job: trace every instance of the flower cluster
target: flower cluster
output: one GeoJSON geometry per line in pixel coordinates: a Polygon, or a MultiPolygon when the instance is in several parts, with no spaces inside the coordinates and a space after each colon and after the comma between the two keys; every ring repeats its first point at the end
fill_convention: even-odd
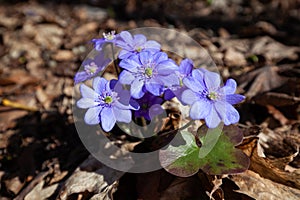
{"type": "Polygon", "coordinates": [[[104,34],[104,38],[98,39],[93,39],[94,46],[98,53],[93,59],[88,59],[82,64],[84,69],[75,75],[75,83],[82,82],[93,78],[93,89],[83,84],[79,85],[82,98],[77,101],[77,106],[81,108],[88,109],[85,115],[84,119],[87,124],[100,124],[104,131],[110,131],[114,126],[117,121],[128,123],[136,118],[143,118],[150,121],[156,115],[162,113],[162,103],[175,97],[184,105],[190,105],[190,118],[194,120],[204,119],[208,128],[215,128],[221,122],[227,125],[239,122],[239,113],[232,105],[239,103],[244,99],[243,95],[235,94],[237,83],[232,79],[227,80],[224,86],[221,86],[221,80],[219,74],[203,69],[195,69],[193,61],[187,58],[183,60],[178,64],[168,57],[167,53],[163,52],[159,43],[153,40],[149,40],[142,34],[131,35],[128,31],[124,31],[118,34],[114,32],[104,34]],[[107,80],[97,76],[112,60],[105,57],[102,51],[105,45],[112,45],[121,48],[118,55],[119,61],[118,66],[121,70],[117,80],[107,80]]]}

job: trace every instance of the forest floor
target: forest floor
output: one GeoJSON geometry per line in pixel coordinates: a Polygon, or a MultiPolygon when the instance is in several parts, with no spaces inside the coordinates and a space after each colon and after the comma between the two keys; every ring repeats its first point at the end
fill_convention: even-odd
{"type": "Polygon", "coordinates": [[[214,199],[300,199],[300,157],[299,153],[300,139],[300,5],[300,1],[260,0],[247,1],[237,0],[186,1],[175,0],[171,3],[160,0],[133,1],[95,1],[24,1],[16,2],[0,1],[0,167],[0,200],[15,199],[110,199],[181,199],[208,199],[211,192],[214,199]],[[251,159],[250,169],[241,174],[217,177],[200,172],[190,178],[180,178],[169,174],[163,170],[143,174],[117,173],[107,172],[113,177],[103,180],[104,175],[99,172],[104,167],[91,157],[79,138],[74,123],[72,108],[74,101],[72,97],[74,85],[73,77],[92,48],[90,39],[102,37],[102,33],[112,30],[120,31],[133,29],[139,27],[158,27],[174,29],[190,36],[209,52],[224,79],[233,78],[239,83],[238,92],[248,97],[237,108],[241,116],[239,126],[245,130],[245,139],[242,148],[251,159]]]}

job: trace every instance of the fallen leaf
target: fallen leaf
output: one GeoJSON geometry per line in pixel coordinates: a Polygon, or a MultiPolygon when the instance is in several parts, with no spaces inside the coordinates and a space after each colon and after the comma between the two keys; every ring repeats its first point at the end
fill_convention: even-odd
{"type": "Polygon", "coordinates": [[[246,172],[239,174],[230,176],[230,179],[235,182],[235,183],[240,189],[235,191],[241,193],[246,194],[251,197],[258,200],[263,200],[267,199],[272,200],[286,199],[291,200],[298,200],[300,196],[300,190],[296,189],[280,184],[276,183],[272,181],[262,177],[257,173],[254,172],[250,170],[247,170],[246,172]]]}
{"type": "Polygon", "coordinates": [[[72,196],[84,194],[84,196],[92,194],[94,195],[98,194],[104,199],[112,199],[112,194],[117,185],[119,178],[125,173],[123,172],[117,171],[102,164],[94,158],[95,157],[90,156],[82,163],[66,181],[63,186],[59,193],[58,199],[63,200],[69,199],[71,195],[72,196]]]}
{"type": "Polygon", "coordinates": [[[45,199],[46,199],[53,195],[57,189],[59,185],[58,183],[56,184],[51,185],[47,187],[43,187],[45,182],[44,180],[39,183],[25,196],[24,200],[45,199]]]}
{"type": "Polygon", "coordinates": [[[240,83],[240,87],[247,91],[245,95],[250,99],[255,96],[262,93],[272,90],[281,86],[286,83],[287,79],[277,74],[279,69],[277,66],[266,66],[261,68],[260,68],[246,74],[239,79],[240,83]],[[249,86],[249,89],[245,89],[248,88],[249,86]]]}
{"type": "MultiPolygon", "coordinates": [[[[257,148],[258,146],[257,141],[258,143],[258,138],[256,137],[250,137],[252,136],[245,138],[242,144],[237,147],[241,149],[250,157],[251,160],[249,169],[257,173],[261,176],[265,178],[284,185],[298,189],[300,189],[300,174],[299,174],[295,172],[288,172],[278,168],[278,163],[274,165],[274,159],[272,162],[269,158],[259,157],[257,148]]],[[[289,159],[284,159],[285,161],[289,159]]],[[[285,164],[287,163],[281,163],[283,164],[281,165],[285,164]]],[[[295,154],[291,155],[293,157],[294,155],[295,154]]]]}

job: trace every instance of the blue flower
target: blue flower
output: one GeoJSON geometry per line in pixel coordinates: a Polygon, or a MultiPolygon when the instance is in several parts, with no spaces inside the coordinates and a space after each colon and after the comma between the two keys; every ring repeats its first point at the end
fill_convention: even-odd
{"type": "Polygon", "coordinates": [[[92,41],[94,44],[94,46],[97,51],[101,51],[104,44],[109,43],[115,43],[116,39],[118,35],[115,34],[115,31],[112,31],[108,33],[103,33],[103,38],[97,39],[92,39],[92,41]]]}
{"type": "Polygon", "coordinates": [[[129,58],[121,61],[119,65],[124,69],[119,76],[120,83],[125,84],[131,84],[130,92],[132,97],[138,99],[142,97],[145,93],[147,91],[156,96],[158,96],[162,94],[166,86],[179,84],[179,80],[175,73],[178,69],[178,67],[173,60],[169,59],[166,53],[158,52],[153,54],[149,52],[142,52],[129,58]]]}
{"type": "Polygon", "coordinates": [[[129,91],[123,90],[121,85],[115,80],[109,81],[103,78],[97,77],[93,81],[93,89],[83,84],[79,86],[82,98],[77,101],[77,106],[80,108],[88,108],[84,118],[85,123],[92,125],[99,124],[101,121],[101,125],[104,131],[110,131],[115,125],[116,121],[128,123],[131,121],[131,110],[139,109],[133,107],[129,104],[130,100],[130,96],[129,91]]]}
{"type": "Polygon", "coordinates": [[[164,94],[164,98],[167,100],[169,100],[176,96],[181,102],[181,100],[182,92],[187,89],[185,85],[183,83],[184,78],[185,78],[191,75],[193,68],[193,61],[187,58],[183,60],[182,60],[179,66],[178,71],[175,72],[178,77],[179,81],[179,84],[170,86],[165,92],[164,94]]]}
{"type": "Polygon", "coordinates": [[[74,79],[75,84],[85,81],[92,78],[98,74],[100,72],[111,62],[111,59],[107,58],[105,58],[103,53],[101,52],[100,52],[92,59],[89,58],[85,60],[82,64],[84,70],[76,73],[74,79]]]}
{"type": "Polygon", "coordinates": [[[136,100],[139,105],[140,108],[134,112],[134,116],[137,117],[143,117],[147,120],[149,121],[155,116],[160,114],[164,111],[161,105],[164,100],[161,97],[152,95],[152,94],[147,92],[141,99],[138,99],[136,100]]]}
{"type": "Polygon", "coordinates": [[[145,36],[141,34],[137,34],[133,36],[127,31],[122,31],[117,39],[115,43],[116,45],[117,46],[122,48],[118,56],[121,59],[125,59],[129,57],[145,50],[148,51],[155,52],[160,51],[161,45],[155,41],[151,40],[147,41],[147,40],[145,36]]]}
{"type": "Polygon", "coordinates": [[[239,94],[235,94],[237,83],[232,79],[227,80],[223,87],[219,86],[221,82],[219,74],[202,69],[197,69],[192,71],[192,76],[186,78],[182,81],[189,89],[185,90],[182,94],[182,101],[187,104],[191,105],[190,112],[190,117],[193,119],[205,119],[206,124],[209,128],[213,128],[217,127],[220,122],[223,121],[225,125],[228,125],[236,123],[239,121],[239,114],[235,108],[231,105],[241,102],[245,97],[239,94]]]}

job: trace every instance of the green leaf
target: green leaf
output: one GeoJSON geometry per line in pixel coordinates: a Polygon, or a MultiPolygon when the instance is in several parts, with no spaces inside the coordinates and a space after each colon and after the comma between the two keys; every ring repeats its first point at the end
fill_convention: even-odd
{"type": "Polygon", "coordinates": [[[236,126],[227,126],[222,129],[218,127],[214,129],[208,129],[205,125],[199,128],[197,135],[202,143],[201,149],[195,142],[195,137],[192,133],[185,131],[181,131],[180,133],[185,142],[185,145],[175,146],[169,145],[167,149],[163,150],[160,150],[159,156],[161,164],[167,171],[177,176],[186,177],[195,174],[200,169],[209,174],[219,175],[220,174],[232,174],[245,171],[249,165],[249,158],[240,150],[234,147],[241,142],[243,138],[242,132],[236,126]]]}

